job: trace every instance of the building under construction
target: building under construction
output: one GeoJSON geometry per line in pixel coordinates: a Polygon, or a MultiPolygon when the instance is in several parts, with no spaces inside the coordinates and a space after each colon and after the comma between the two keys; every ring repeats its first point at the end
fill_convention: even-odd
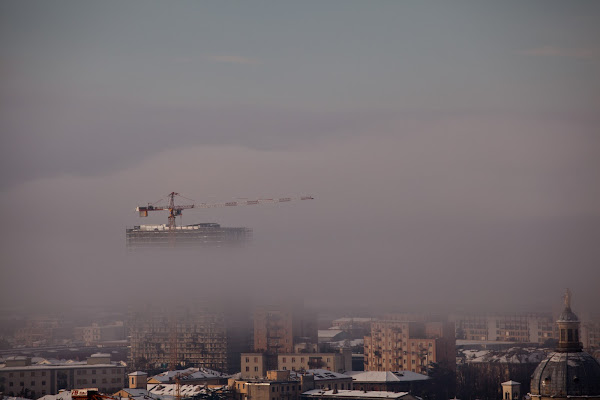
{"type": "Polygon", "coordinates": [[[128,249],[144,248],[179,247],[240,245],[250,240],[252,236],[252,229],[243,227],[223,227],[219,224],[215,223],[201,223],[197,224],[173,227],[171,231],[167,225],[140,225],[126,229],[126,245],[128,249]]]}
{"type": "Polygon", "coordinates": [[[233,317],[222,311],[216,310],[196,309],[176,312],[157,311],[135,312],[130,315],[129,324],[130,343],[129,360],[128,364],[131,370],[157,371],[169,368],[176,369],[184,367],[206,368],[223,372],[230,373],[239,371],[240,365],[239,353],[248,350],[249,338],[246,337],[248,329],[243,326],[245,318],[233,317]]]}
{"type": "MultiPolygon", "coordinates": [[[[176,226],[175,220],[177,216],[181,216],[183,210],[225,207],[247,206],[263,204],[275,204],[291,202],[296,199],[290,197],[234,201],[219,203],[198,203],[182,205],[175,205],[175,196],[182,197],[179,193],[171,192],[166,196],[168,200],[166,205],[157,205],[162,199],[155,203],[149,203],[145,206],[136,207],[140,217],[148,217],[149,212],[169,211],[168,224],[164,225],[141,225],[126,229],[126,244],[129,249],[149,247],[166,247],[207,245],[220,246],[245,243],[252,235],[252,230],[244,227],[223,227],[215,223],[204,223],[182,226],[176,226]]],[[[297,200],[312,200],[312,196],[301,196],[297,200]]]]}

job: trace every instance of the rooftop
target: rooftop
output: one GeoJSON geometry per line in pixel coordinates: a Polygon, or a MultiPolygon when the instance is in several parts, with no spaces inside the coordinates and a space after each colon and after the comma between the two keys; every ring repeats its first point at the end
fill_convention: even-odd
{"type": "Polygon", "coordinates": [[[428,376],[410,371],[399,371],[395,372],[387,371],[346,371],[344,374],[352,377],[355,382],[383,382],[387,383],[398,382],[421,381],[430,379],[428,376]]]}
{"type": "Polygon", "coordinates": [[[346,398],[357,398],[355,399],[374,398],[399,399],[406,396],[410,396],[408,392],[398,392],[376,391],[347,390],[326,390],[314,389],[303,393],[303,395],[308,396],[312,396],[317,397],[322,396],[346,398]]]}

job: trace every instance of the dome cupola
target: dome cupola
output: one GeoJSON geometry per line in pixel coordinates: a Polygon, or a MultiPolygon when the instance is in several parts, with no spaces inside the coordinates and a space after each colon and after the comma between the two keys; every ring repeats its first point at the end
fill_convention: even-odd
{"type": "Polygon", "coordinates": [[[559,340],[558,347],[555,352],[549,354],[538,366],[532,376],[530,397],[542,400],[552,400],[582,398],[589,400],[594,399],[600,400],[600,363],[593,357],[582,350],[582,346],[579,340],[579,333],[580,323],[578,317],[571,309],[571,294],[568,289],[564,296],[565,306],[557,321],[559,332],[559,340]]]}

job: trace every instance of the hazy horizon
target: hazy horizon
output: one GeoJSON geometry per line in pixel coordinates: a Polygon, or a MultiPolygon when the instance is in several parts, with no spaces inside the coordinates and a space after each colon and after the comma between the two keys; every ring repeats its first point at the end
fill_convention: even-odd
{"type": "Polygon", "coordinates": [[[0,4],[0,128],[0,206],[2,210],[0,302],[3,306],[64,307],[75,302],[102,305],[195,301],[212,295],[259,299],[298,298],[312,305],[458,310],[462,309],[553,310],[567,286],[572,291],[575,312],[597,313],[600,302],[600,156],[600,47],[600,3],[591,1],[473,2],[210,2],[79,2],[5,1],[0,4]],[[253,207],[183,211],[182,223],[211,222],[254,229],[253,243],[241,248],[154,252],[127,252],[124,228],[147,223],[166,224],[166,212],[139,219],[134,207],[156,201],[172,190],[201,203],[246,198],[312,195],[315,200],[253,207]]]}

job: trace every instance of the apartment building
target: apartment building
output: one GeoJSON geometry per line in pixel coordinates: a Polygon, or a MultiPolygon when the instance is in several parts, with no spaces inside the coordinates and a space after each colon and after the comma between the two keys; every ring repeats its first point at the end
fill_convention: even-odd
{"type": "Polygon", "coordinates": [[[425,374],[430,363],[439,363],[453,369],[455,368],[455,338],[454,326],[451,322],[429,321],[405,321],[400,318],[390,319],[371,322],[371,336],[365,336],[364,343],[364,359],[365,371],[400,371],[405,370],[425,374]]]}
{"type": "Polygon", "coordinates": [[[450,317],[455,324],[457,339],[477,341],[501,341],[510,342],[533,343],[541,344],[550,339],[558,339],[557,332],[554,322],[554,319],[551,314],[532,314],[457,314],[450,317]]]}
{"type": "Polygon", "coordinates": [[[298,343],[310,343],[314,344],[318,343],[318,334],[316,314],[311,311],[298,306],[263,306],[256,309],[254,313],[254,352],[264,352],[269,354],[290,353],[294,353],[294,345],[298,343]]]}
{"type": "Polygon", "coordinates": [[[126,383],[125,376],[125,365],[117,362],[112,362],[109,354],[98,353],[92,355],[82,362],[75,361],[61,362],[45,362],[41,364],[32,364],[30,357],[12,357],[6,360],[5,366],[0,367],[0,380],[4,393],[10,396],[17,396],[35,398],[49,394],[55,394],[62,390],[80,389],[92,387],[97,388],[102,392],[111,393],[120,389],[126,383]]]}
{"type": "MultiPolygon", "coordinates": [[[[350,349],[344,349],[337,353],[291,353],[277,354],[275,358],[277,362],[276,369],[286,371],[296,371],[301,372],[316,369],[320,369],[335,372],[343,372],[352,369],[352,355],[350,349]]],[[[241,353],[241,374],[243,378],[258,378],[265,377],[268,370],[268,361],[271,356],[264,353],[241,353]]]]}
{"type": "Polygon", "coordinates": [[[123,321],[118,321],[107,325],[101,325],[97,323],[93,323],[89,326],[81,327],[82,339],[87,346],[99,344],[103,342],[112,342],[126,339],[126,333],[124,323],[123,321]]]}
{"type": "Polygon", "coordinates": [[[239,353],[248,350],[249,338],[248,340],[249,327],[242,326],[244,322],[243,318],[233,318],[222,311],[211,309],[195,309],[177,312],[157,311],[137,312],[132,314],[129,323],[130,344],[129,361],[130,370],[148,370],[165,369],[175,362],[178,367],[206,368],[218,371],[231,373],[239,371],[239,353]]]}

